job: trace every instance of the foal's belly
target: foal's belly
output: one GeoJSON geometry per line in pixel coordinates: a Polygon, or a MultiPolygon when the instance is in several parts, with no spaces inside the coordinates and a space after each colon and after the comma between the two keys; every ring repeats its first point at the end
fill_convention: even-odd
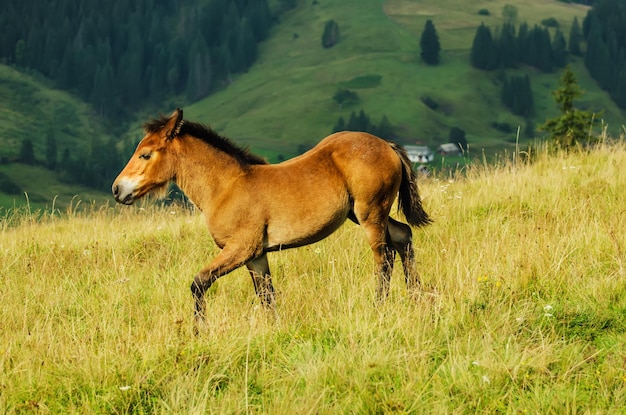
{"type": "Polygon", "coordinates": [[[349,209],[346,209],[324,217],[306,218],[302,218],[298,220],[288,221],[287,220],[277,223],[270,223],[267,229],[267,234],[264,243],[265,251],[273,251],[302,246],[317,242],[327,237],[341,226],[345,221],[347,217],[349,209]]]}

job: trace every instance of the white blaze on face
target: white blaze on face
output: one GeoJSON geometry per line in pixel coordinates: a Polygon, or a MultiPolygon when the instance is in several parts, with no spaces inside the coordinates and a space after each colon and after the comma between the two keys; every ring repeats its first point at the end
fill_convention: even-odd
{"type": "Polygon", "coordinates": [[[117,201],[121,203],[128,204],[132,204],[134,200],[134,193],[139,183],[137,179],[129,178],[118,178],[113,185],[113,193],[117,201]]]}

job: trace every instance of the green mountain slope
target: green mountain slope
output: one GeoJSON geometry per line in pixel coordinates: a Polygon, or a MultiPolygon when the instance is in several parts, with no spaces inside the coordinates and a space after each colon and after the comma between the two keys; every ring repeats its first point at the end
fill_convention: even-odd
{"type": "Polygon", "coordinates": [[[90,107],[68,93],[51,88],[45,82],[24,74],[4,65],[0,65],[0,145],[0,171],[3,183],[11,183],[12,191],[0,192],[0,206],[9,207],[25,205],[27,201],[24,192],[30,195],[30,203],[32,207],[39,208],[52,205],[55,196],[60,196],[55,203],[57,207],[65,207],[70,203],[73,196],[77,195],[85,201],[105,198],[105,194],[78,186],[62,183],[54,172],[39,166],[30,166],[13,162],[18,156],[23,140],[27,139],[32,142],[36,159],[41,161],[45,160],[46,138],[51,135],[56,142],[59,158],[66,148],[74,155],[89,152],[90,140],[92,136],[106,137],[108,133],[91,111],[90,107]]]}
{"type": "MultiPolygon", "coordinates": [[[[293,156],[304,143],[313,144],[329,133],[340,116],[347,119],[352,111],[364,109],[376,124],[384,114],[396,126],[402,142],[435,145],[446,141],[450,127],[457,126],[466,131],[470,148],[496,150],[515,142],[515,133],[503,134],[490,126],[495,122],[524,127],[524,120],[512,114],[501,105],[499,75],[470,68],[469,53],[476,28],[483,21],[494,30],[503,22],[501,11],[505,4],[514,4],[518,11],[518,21],[534,25],[549,17],[557,18],[566,36],[575,15],[581,22],[587,11],[587,7],[554,1],[478,1],[469,3],[457,0],[441,1],[378,0],[365,2],[357,0],[326,0],[316,2],[301,2],[298,8],[283,16],[281,23],[275,26],[268,40],[261,45],[259,62],[226,89],[186,108],[186,116],[209,124],[226,135],[276,160],[279,153],[285,157],[293,156]],[[442,65],[428,67],[419,60],[419,38],[426,19],[433,19],[442,44],[442,65]],[[379,86],[353,89],[360,96],[360,103],[342,109],[332,98],[338,87],[356,78],[371,75],[380,76],[379,86]],[[334,19],[340,26],[340,42],[330,50],[321,47],[321,37],[325,22],[334,19]],[[420,99],[427,95],[439,103],[438,111],[430,110],[420,99]],[[477,13],[482,8],[490,10],[490,16],[482,16],[477,13]]],[[[617,129],[621,125],[622,113],[589,77],[581,62],[574,59],[572,65],[582,87],[587,92],[579,104],[585,108],[604,109],[604,119],[617,129]]],[[[536,111],[533,122],[538,125],[557,114],[550,92],[558,86],[560,72],[545,75],[528,68],[517,71],[531,74],[536,111]]]]}
{"type": "MultiPolygon", "coordinates": [[[[589,8],[557,1],[531,0],[478,0],[470,2],[459,0],[300,0],[296,8],[281,15],[266,41],[259,45],[259,59],[247,73],[235,76],[228,87],[196,103],[188,104],[179,97],[169,97],[170,105],[160,110],[166,114],[176,106],[184,106],[186,118],[206,123],[225,135],[274,161],[294,156],[330,133],[340,116],[347,120],[352,112],[363,109],[375,124],[385,115],[395,127],[401,143],[407,144],[420,143],[435,146],[446,141],[451,127],[460,127],[466,132],[471,154],[493,153],[515,144],[516,132],[504,133],[491,127],[496,123],[525,128],[525,120],[510,113],[500,102],[502,72],[478,71],[469,65],[469,53],[476,29],[482,21],[494,31],[503,23],[502,10],[505,4],[516,6],[518,24],[525,22],[532,26],[552,16],[567,36],[575,16],[581,23],[589,8]],[[428,67],[420,59],[419,37],[427,19],[434,21],[442,45],[441,65],[428,67]],[[340,40],[333,48],[323,49],[321,39],[325,23],[331,18],[339,24],[340,40]],[[332,99],[338,88],[348,88],[358,94],[359,103],[341,106],[332,99]],[[437,102],[437,110],[432,110],[422,102],[425,96],[437,102]],[[478,15],[480,9],[489,10],[489,15],[478,15]]],[[[57,143],[59,155],[68,147],[74,156],[89,151],[91,137],[107,138],[113,135],[96,118],[91,107],[70,94],[49,87],[46,81],[0,64],[0,164],[3,179],[19,187],[19,192],[0,197],[1,207],[24,203],[23,191],[33,195],[30,202],[50,206],[55,195],[63,195],[57,206],[75,194],[88,195],[85,188],[63,184],[53,172],[37,166],[31,167],[8,162],[16,158],[23,139],[32,140],[37,160],[45,160],[45,139],[52,135],[57,143]]],[[[589,76],[580,59],[572,59],[572,67],[585,94],[578,103],[583,109],[604,110],[603,118],[612,131],[619,131],[625,116],[589,76]]],[[[514,72],[530,74],[536,111],[532,121],[536,127],[558,113],[550,92],[558,87],[560,73],[543,74],[531,68],[522,68],[514,72]]],[[[145,108],[125,134],[119,134],[116,139],[135,142],[141,137],[139,125],[148,116],[145,108]]],[[[96,197],[109,198],[108,194],[95,192],[96,197]]]]}

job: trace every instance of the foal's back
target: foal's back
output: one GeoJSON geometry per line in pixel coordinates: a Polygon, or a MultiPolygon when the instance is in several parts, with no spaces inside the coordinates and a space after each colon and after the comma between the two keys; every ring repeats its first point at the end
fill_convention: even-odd
{"type": "Polygon", "coordinates": [[[266,247],[270,250],[307,244],[323,239],[335,230],[352,214],[362,212],[363,216],[367,215],[365,208],[374,205],[388,211],[398,192],[402,175],[401,161],[388,143],[370,134],[353,132],[340,132],[327,137],[315,147],[302,155],[279,164],[254,166],[246,186],[254,191],[254,208],[249,214],[263,214],[257,219],[266,223],[266,247]]]}

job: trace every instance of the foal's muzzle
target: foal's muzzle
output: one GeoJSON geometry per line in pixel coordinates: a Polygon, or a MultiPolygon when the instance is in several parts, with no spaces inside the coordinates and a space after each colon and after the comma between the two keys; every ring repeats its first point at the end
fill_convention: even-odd
{"type": "Polygon", "coordinates": [[[127,205],[131,205],[134,201],[133,192],[126,191],[124,186],[119,184],[114,183],[112,187],[112,192],[115,199],[119,203],[127,205]]]}

